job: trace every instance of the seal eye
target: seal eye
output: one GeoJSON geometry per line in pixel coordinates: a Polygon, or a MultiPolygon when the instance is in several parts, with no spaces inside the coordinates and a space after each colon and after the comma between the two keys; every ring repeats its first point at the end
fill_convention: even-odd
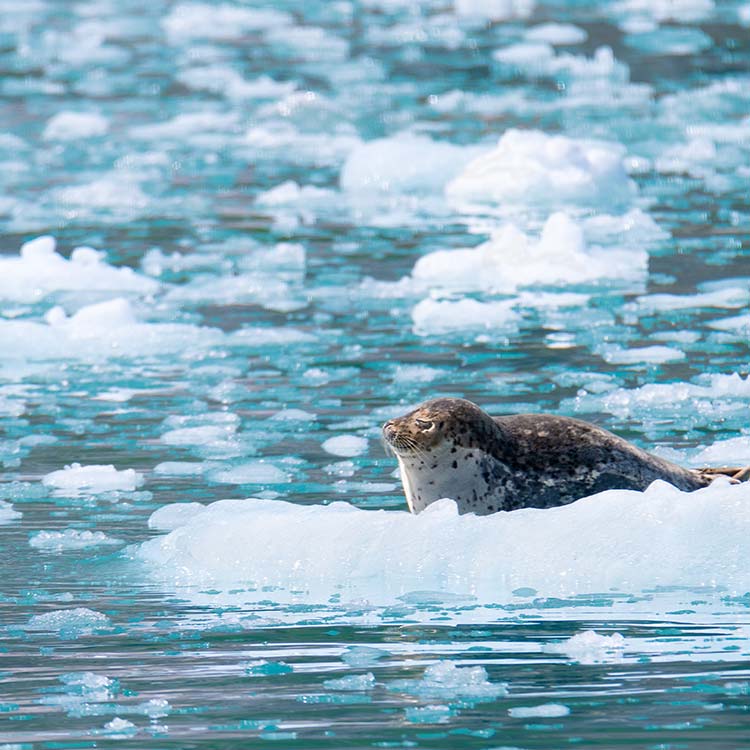
{"type": "Polygon", "coordinates": [[[435,426],[434,422],[426,420],[419,419],[415,419],[416,426],[423,431],[431,431],[435,426]]]}

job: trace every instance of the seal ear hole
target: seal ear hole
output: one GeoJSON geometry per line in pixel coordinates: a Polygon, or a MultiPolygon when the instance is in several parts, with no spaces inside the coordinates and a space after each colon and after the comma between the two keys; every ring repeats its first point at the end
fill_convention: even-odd
{"type": "Polygon", "coordinates": [[[415,419],[415,423],[418,428],[423,431],[428,432],[435,428],[435,423],[429,420],[415,419]]]}

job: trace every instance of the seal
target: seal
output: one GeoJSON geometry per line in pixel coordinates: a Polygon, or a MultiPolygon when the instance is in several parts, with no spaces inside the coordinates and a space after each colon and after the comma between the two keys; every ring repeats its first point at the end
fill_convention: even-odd
{"type": "Polygon", "coordinates": [[[555,415],[527,414],[492,417],[472,402],[457,398],[440,398],[425,402],[404,416],[386,422],[383,428],[384,438],[397,457],[402,481],[409,509],[416,514],[440,498],[453,498],[460,513],[487,514],[524,508],[548,508],[567,504],[586,496],[610,489],[644,490],[654,480],[663,480],[686,492],[708,486],[719,473],[736,477],[733,482],[745,478],[748,469],[720,469],[690,470],[648,453],[610,432],[580,420],[555,415]]]}

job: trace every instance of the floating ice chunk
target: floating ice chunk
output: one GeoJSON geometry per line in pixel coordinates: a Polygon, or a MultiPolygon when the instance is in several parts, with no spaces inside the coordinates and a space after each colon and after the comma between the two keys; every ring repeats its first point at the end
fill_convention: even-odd
{"type": "Polygon", "coordinates": [[[493,21],[501,21],[516,18],[528,18],[535,8],[535,0],[455,0],[454,4],[456,15],[470,19],[485,19],[493,21]]]}
{"type": "Polygon", "coordinates": [[[6,501],[0,501],[0,525],[6,524],[12,521],[20,519],[22,517],[22,513],[13,509],[12,504],[6,501]]]}
{"type": "Polygon", "coordinates": [[[515,291],[519,287],[538,284],[581,283],[603,278],[617,278],[630,279],[643,277],[647,271],[648,253],[636,242],[628,242],[628,237],[623,233],[620,238],[621,247],[605,248],[587,245],[584,224],[577,222],[564,213],[556,212],[547,220],[538,241],[533,240],[512,224],[504,224],[494,232],[490,240],[472,249],[436,251],[420,258],[415,265],[412,275],[415,280],[440,288],[459,290],[515,291]]]}
{"type": "Polygon", "coordinates": [[[257,205],[272,207],[277,206],[287,206],[291,204],[303,204],[305,208],[309,208],[313,205],[318,203],[329,204],[339,195],[334,191],[313,186],[301,186],[297,183],[290,180],[258,195],[256,201],[257,205]]]}
{"type": "Polygon", "coordinates": [[[724,78],[706,86],[684,90],[659,98],[658,105],[663,120],[684,127],[685,123],[694,123],[707,122],[713,125],[727,123],[747,114],[750,103],[750,76],[724,78]]]}
{"type": "Polygon", "coordinates": [[[117,490],[124,491],[135,491],[143,482],[143,477],[133,469],[118,470],[112,465],[95,465],[83,466],[78,463],[74,463],[61,470],[54,471],[42,477],[42,482],[45,486],[61,490],[85,491],[95,494],[117,490]]]}
{"type": "Polygon", "coordinates": [[[173,6],[168,14],[162,19],[162,25],[171,41],[182,42],[194,39],[229,40],[239,40],[248,34],[291,24],[292,16],[288,13],[273,9],[266,9],[238,7],[228,3],[219,3],[183,2],[173,6]]]}
{"type": "Polygon", "coordinates": [[[624,40],[627,45],[644,53],[663,56],[670,55],[689,55],[698,53],[711,47],[713,43],[712,38],[699,29],[691,28],[660,28],[655,30],[647,30],[640,33],[632,33],[627,35],[624,40]]]}
{"type": "Polygon", "coordinates": [[[42,139],[51,141],[58,140],[63,141],[83,139],[98,137],[106,134],[109,126],[108,120],[100,114],[95,112],[82,112],[64,111],[56,114],[49,120],[42,134],[42,139]]]}
{"type": "Polygon", "coordinates": [[[63,205],[84,207],[88,209],[110,209],[120,214],[136,214],[149,207],[149,198],[140,186],[137,176],[127,172],[114,170],[84,184],[60,188],[53,191],[53,198],[63,205]]]}
{"type": "Polygon", "coordinates": [[[64,531],[40,531],[32,533],[29,540],[30,546],[41,551],[51,552],[84,549],[122,544],[122,540],[113,538],[100,531],[93,532],[88,530],[65,529],[64,531]]]}
{"type": "Polygon", "coordinates": [[[272,327],[246,327],[232,333],[228,338],[228,343],[246,347],[264,347],[283,346],[295,344],[311,343],[317,341],[317,337],[310,333],[289,326],[281,327],[272,327]]]}
{"type": "Polygon", "coordinates": [[[516,330],[521,320],[521,316],[515,309],[515,302],[511,300],[484,302],[466,298],[458,301],[429,299],[422,300],[412,309],[412,318],[415,332],[420,335],[430,335],[472,329],[484,332],[492,331],[504,333],[516,330]]]}
{"type": "Polygon", "coordinates": [[[750,436],[743,435],[738,437],[718,441],[706,447],[693,456],[691,463],[696,466],[729,466],[733,465],[742,466],[750,464],[750,436]]]}
{"type": "Polygon", "coordinates": [[[585,41],[588,37],[587,32],[583,29],[572,24],[564,23],[544,23],[529,28],[525,35],[527,40],[537,42],[544,42],[554,45],[571,45],[578,44],[585,41]]]}
{"type": "Polygon", "coordinates": [[[746,340],[750,334],[750,315],[746,315],[737,316],[710,321],[708,324],[709,327],[715,330],[724,332],[738,336],[742,340],[746,340]]]}
{"type": "Polygon", "coordinates": [[[427,705],[425,706],[409,707],[404,710],[404,718],[409,722],[417,724],[437,724],[446,723],[456,714],[456,710],[446,705],[427,705]]]}
{"type": "Polygon", "coordinates": [[[584,664],[606,663],[620,661],[625,647],[625,640],[621,634],[617,633],[610,635],[601,635],[592,630],[588,630],[577,634],[561,642],[546,645],[544,651],[564,654],[574,661],[584,664]]]}
{"type": "Polygon", "coordinates": [[[168,461],[157,464],[154,468],[154,473],[159,475],[176,476],[198,476],[202,474],[206,471],[206,465],[202,462],[178,461],[168,461]]]}
{"type": "Polygon", "coordinates": [[[206,506],[200,503],[194,502],[190,503],[175,503],[163,506],[152,513],[148,521],[148,527],[152,529],[163,531],[170,531],[184,525],[193,517],[204,510],[206,506]]]}
{"type": "Polygon", "coordinates": [[[624,148],[618,144],[580,140],[531,130],[525,131],[510,129],[503,134],[494,150],[473,160],[461,173],[447,184],[446,193],[449,198],[460,203],[469,202],[550,206],[571,204],[616,206],[630,201],[635,193],[635,187],[628,177],[623,166],[624,148]]]}
{"type": "Polygon", "coordinates": [[[186,86],[196,91],[205,91],[222,95],[234,100],[274,99],[288,95],[296,91],[296,83],[287,81],[280,82],[264,75],[252,80],[247,80],[233,68],[225,65],[213,65],[190,68],[178,74],[177,79],[186,86]]]}
{"type": "Polygon", "coordinates": [[[674,419],[675,404],[689,403],[691,408],[686,417],[689,424],[715,424],[717,419],[738,413],[744,414],[747,410],[747,402],[750,397],[750,378],[742,378],[738,373],[729,375],[719,374],[701,377],[698,383],[686,383],[682,382],[666,384],[652,383],[633,389],[620,388],[599,394],[581,392],[572,403],[576,412],[604,411],[620,417],[627,417],[640,413],[648,413],[650,418],[674,419]]]}
{"type": "Polygon", "coordinates": [[[326,689],[340,691],[366,691],[373,690],[377,684],[374,675],[369,672],[361,675],[351,675],[339,678],[324,681],[323,685],[326,689]]]}
{"type": "Polygon", "coordinates": [[[283,50],[294,50],[295,57],[316,62],[344,62],[349,56],[350,45],[348,41],[320,27],[310,26],[277,26],[267,30],[265,34],[267,42],[283,50]]]}
{"type": "Polygon", "coordinates": [[[415,695],[423,699],[490,700],[507,694],[507,685],[489,682],[485,668],[480,666],[461,667],[450,661],[440,661],[427,667],[421,679],[417,680],[399,680],[388,684],[388,688],[415,695]]]}
{"type": "Polygon", "coordinates": [[[616,345],[608,345],[603,348],[601,353],[606,362],[617,364],[640,364],[645,363],[658,364],[686,360],[686,354],[682,351],[668,346],[656,345],[626,349],[616,345]]]}
{"type": "Polygon", "coordinates": [[[723,308],[738,308],[746,306],[750,301],[750,290],[742,287],[731,287],[707,292],[689,295],[659,294],[646,295],[637,297],[634,302],[624,306],[626,310],[644,314],[690,309],[723,308]]]}
{"type": "Polygon", "coordinates": [[[514,718],[558,718],[566,716],[570,714],[570,708],[562,704],[550,703],[535,706],[515,707],[508,709],[509,715],[514,718]]]}
{"type": "Polygon", "coordinates": [[[239,120],[237,114],[233,112],[204,112],[184,113],[180,114],[169,120],[154,124],[137,126],[131,130],[131,134],[134,138],[148,140],[180,140],[196,136],[203,138],[208,134],[225,134],[237,131],[239,120]]]}
{"type": "Polygon", "coordinates": [[[375,665],[382,658],[388,655],[389,652],[381,649],[367,646],[350,646],[341,657],[342,661],[352,667],[369,667],[375,665]]]}
{"type": "Polygon", "coordinates": [[[136,273],[129,267],[118,268],[107,264],[102,253],[87,247],[75,248],[69,260],[57,253],[55,239],[50,236],[43,236],[22,244],[19,256],[0,256],[0,299],[22,302],[34,302],[56,292],[99,292],[103,291],[130,292],[140,294],[152,294],[161,287],[158,282],[136,273]]]}
{"type": "MultiPolygon", "coordinates": [[[[308,591],[312,598],[345,592],[347,596],[362,596],[374,603],[390,603],[411,590],[471,591],[479,602],[510,603],[517,588],[535,588],[538,597],[579,595],[618,589],[624,595],[663,586],[718,586],[722,596],[745,593],[750,587],[750,570],[737,562],[750,557],[750,484],[730,485],[722,481],[692,493],[684,493],[662,482],[655,482],[644,492],[613,490],[560,507],[542,510],[529,509],[480,517],[457,514],[455,503],[445,500],[430,506],[430,511],[414,516],[405,511],[366,511],[344,503],[304,506],[277,500],[226,500],[213,503],[167,535],[146,541],[132,552],[154,578],[188,584],[253,582],[292,591],[308,591]]],[[[475,679],[481,691],[485,677],[475,679]]],[[[430,682],[438,682],[438,675],[431,673],[430,682]]],[[[676,401],[673,391],[670,409],[676,401]]]]}
{"type": "Polygon", "coordinates": [[[369,442],[366,438],[354,435],[338,435],[327,439],[323,442],[322,446],[325,451],[333,455],[344,457],[352,457],[362,455],[367,452],[369,446],[369,442]]]}
{"type": "Polygon", "coordinates": [[[208,473],[208,477],[213,481],[228,484],[249,485],[285,484],[291,481],[290,475],[276,466],[263,460],[259,460],[241,464],[230,468],[217,469],[208,473]]]}
{"type": "Polygon", "coordinates": [[[128,720],[116,717],[104,725],[103,733],[112,738],[128,738],[134,736],[139,731],[136,725],[128,720]]]}
{"type": "Polygon", "coordinates": [[[226,341],[224,335],[220,330],[186,324],[168,323],[139,323],[129,302],[122,298],[83,307],[71,317],[67,317],[61,307],[52,308],[46,316],[46,325],[22,320],[0,320],[0,344],[19,358],[46,360],[81,358],[87,360],[99,360],[111,357],[134,357],[157,354],[182,353],[189,348],[209,346],[226,341]]]}
{"type": "Polygon", "coordinates": [[[700,178],[713,173],[717,160],[717,148],[713,141],[704,137],[697,137],[684,144],[676,144],[666,149],[663,154],[656,159],[655,164],[657,170],[663,173],[681,173],[700,178]]]}
{"type": "Polygon", "coordinates": [[[568,53],[556,53],[550,43],[542,41],[525,41],[494,51],[493,57],[497,62],[514,68],[525,74],[533,76],[546,76],[566,79],[605,79],[620,83],[627,83],[629,76],[629,69],[627,65],[616,60],[610,47],[601,47],[596,50],[592,58],[568,53]]]}
{"type": "Polygon", "coordinates": [[[713,14],[715,7],[713,0],[621,0],[613,4],[612,9],[615,13],[625,18],[641,16],[650,18],[657,22],[661,23],[666,21],[693,22],[705,20],[713,14]]]}
{"type": "Polygon", "coordinates": [[[350,153],[341,171],[340,183],[343,190],[350,192],[361,191],[372,191],[402,193],[415,192],[440,192],[446,183],[476,155],[478,150],[435,141],[425,136],[409,134],[402,134],[397,136],[367,142],[356,148],[350,153]]]}
{"type": "Polygon", "coordinates": [[[100,612],[83,607],[79,608],[56,610],[39,615],[32,616],[25,626],[26,631],[35,631],[58,632],[61,637],[75,638],[81,635],[89,634],[99,629],[110,627],[110,618],[100,612]]]}
{"type": "Polygon", "coordinates": [[[287,674],[291,674],[294,670],[292,666],[283,662],[278,662],[262,660],[248,662],[245,668],[246,674],[253,676],[269,676],[287,674]]]}
{"type": "Polygon", "coordinates": [[[353,125],[343,122],[323,132],[306,132],[290,122],[281,120],[257,125],[248,130],[243,139],[250,157],[267,159],[282,156],[285,161],[290,161],[295,164],[334,165],[338,166],[352,150],[361,145],[362,141],[353,125]]]}

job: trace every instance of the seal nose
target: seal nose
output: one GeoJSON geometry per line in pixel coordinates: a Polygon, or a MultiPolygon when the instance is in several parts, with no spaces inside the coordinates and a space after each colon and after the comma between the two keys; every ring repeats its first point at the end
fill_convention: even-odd
{"type": "Polygon", "coordinates": [[[393,420],[388,420],[382,427],[382,432],[386,440],[389,440],[394,430],[394,424],[393,420]]]}

